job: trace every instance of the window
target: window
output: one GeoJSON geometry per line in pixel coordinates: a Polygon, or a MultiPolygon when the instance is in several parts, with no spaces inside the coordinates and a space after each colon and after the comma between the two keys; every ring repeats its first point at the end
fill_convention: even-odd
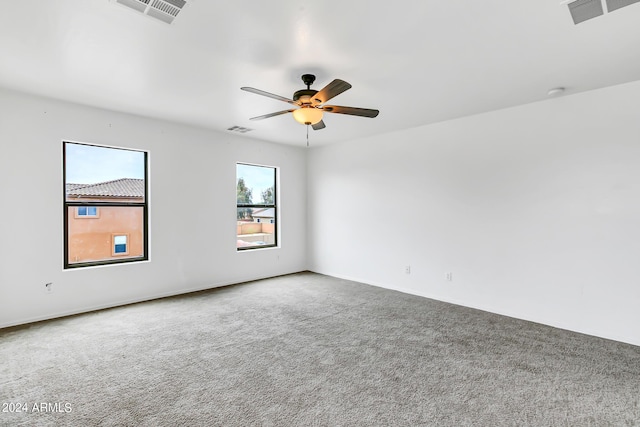
{"type": "Polygon", "coordinates": [[[70,142],[63,142],[64,210],[64,268],[70,268],[137,261],[148,259],[148,240],[147,153],[143,151],[70,142]]]}
{"type": "Polygon", "coordinates": [[[78,206],[76,212],[76,216],[79,217],[97,217],[97,207],[95,206],[78,206]]]}
{"type": "Polygon", "coordinates": [[[239,163],[236,165],[237,213],[237,251],[243,250],[277,246],[277,199],[276,184],[277,168],[239,163]]]}
{"type": "Polygon", "coordinates": [[[114,235],[113,238],[113,254],[116,255],[124,255],[128,254],[127,244],[128,236],[126,235],[114,235]]]}

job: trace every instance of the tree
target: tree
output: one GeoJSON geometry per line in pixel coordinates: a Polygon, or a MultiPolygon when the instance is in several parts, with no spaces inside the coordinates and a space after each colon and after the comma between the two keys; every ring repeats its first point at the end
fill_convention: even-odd
{"type": "Polygon", "coordinates": [[[263,204],[268,205],[273,205],[274,203],[274,187],[272,186],[262,191],[261,195],[263,204]]]}
{"type": "MultiPolygon", "coordinates": [[[[237,205],[248,204],[253,204],[252,193],[252,189],[247,187],[243,178],[239,178],[237,184],[237,205]]],[[[237,208],[237,220],[252,219],[252,208],[237,208]]]]}

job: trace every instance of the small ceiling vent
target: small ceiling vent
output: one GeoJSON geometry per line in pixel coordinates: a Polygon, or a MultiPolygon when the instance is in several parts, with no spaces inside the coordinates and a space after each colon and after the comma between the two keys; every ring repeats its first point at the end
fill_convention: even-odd
{"type": "Polygon", "coordinates": [[[254,130],[252,129],[236,125],[228,128],[226,129],[229,131],[241,133],[245,133],[254,130]]]}
{"type": "Polygon", "coordinates": [[[187,4],[186,0],[113,0],[117,3],[138,11],[148,16],[162,21],[170,25],[187,4]]]}

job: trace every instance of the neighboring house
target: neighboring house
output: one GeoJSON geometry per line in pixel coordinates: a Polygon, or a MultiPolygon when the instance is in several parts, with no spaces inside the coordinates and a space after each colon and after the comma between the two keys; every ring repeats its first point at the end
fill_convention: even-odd
{"type": "Polygon", "coordinates": [[[142,207],[134,206],[106,206],[99,204],[105,202],[120,203],[143,202],[145,192],[143,179],[122,178],[110,181],[91,184],[78,184],[72,183],[66,184],[66,196],[68,201],[81,202],[97,202],[95,206],[89,205],[68,207],[68,249],[69,263],[96,261],[115,258],[144,256],[144,213],[142,207]]]}
{"type": "Polygon", "coordinates": [[[268,223],[273,224],[275,221],[275,208],[255,208],[252,213],[252,217],[254,222],[263,223],[268,223]]]}

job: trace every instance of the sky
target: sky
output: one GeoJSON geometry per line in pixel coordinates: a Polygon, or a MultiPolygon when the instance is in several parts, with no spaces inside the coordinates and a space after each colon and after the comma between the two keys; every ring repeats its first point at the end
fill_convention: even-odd
{"type": "Polygon", "coordinates": [[[241,164],[237,164],[237,179],[243,178],[246,186],[252,190],[252,199],[253,203],[262,203],[261,195],[264,190],[270,187],[274,186],[274,169],[271,167],[266,167],[241,164]]]}
{"type": "Polygon", "coordinates": [[[66,183],[90,184],[124,178],[133,178],[144,179],[144,152],[131,150],[102,147],[72,143],[66,143],[65,154],[66,166],[66,183]]]}

